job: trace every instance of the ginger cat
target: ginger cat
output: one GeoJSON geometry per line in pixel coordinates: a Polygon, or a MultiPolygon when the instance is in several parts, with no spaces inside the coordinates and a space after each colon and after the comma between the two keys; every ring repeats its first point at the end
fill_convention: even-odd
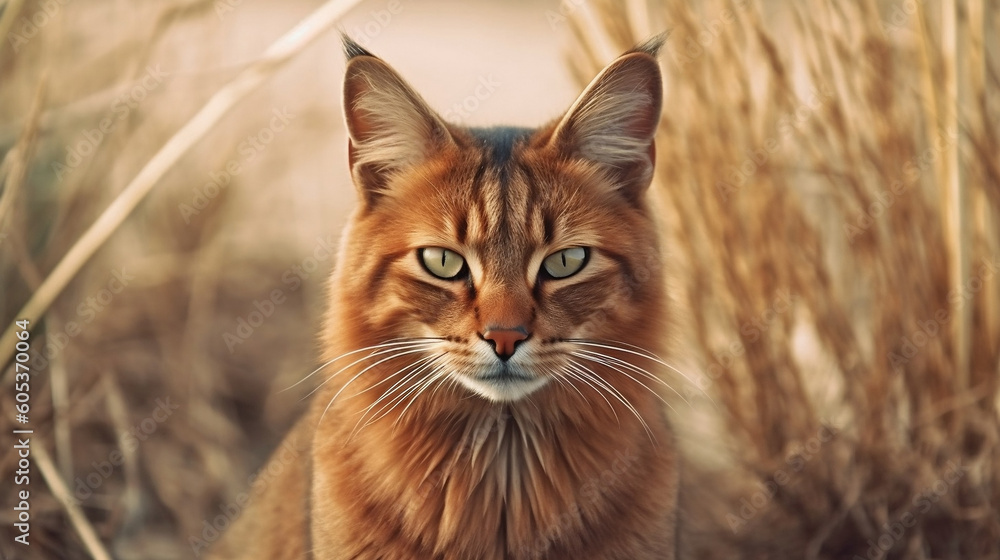
{"type": "Polygon", "coordinates": [[[538,129],[457,127],[442,120],[388,64],[345,37],[347,61],[344,96],[351,168],[360,203],[345,232],[330,292],[331,307],[322,339],[327,361],[312,406],[285,441],[299,456],[253,500],[215,552],[217,558],[405,560],[495,560],[512,559],[634,560],[675,559],[678,464],[661,394],[664,387],[655,355],[666,336],[667,311],[654,218],[645,197],[655,165],[654,137],[661,109],[662,83],[656,56],[663,39],[653,40],[621,56],[600,73],[562,118],[538,129]]]}

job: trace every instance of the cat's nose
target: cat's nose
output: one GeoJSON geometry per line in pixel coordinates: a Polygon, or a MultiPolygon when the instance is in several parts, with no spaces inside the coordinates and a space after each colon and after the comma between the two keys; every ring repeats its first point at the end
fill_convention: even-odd
{"type": "Polygon", "coordinates": [[[505,362],[510,359],[516,350],[517,346],[522,342],[528,338],[529,334],[524,327],[516,327],[514,328],[491,328],[486,330],[482,335],[483,339],[490,343],[498,357],[505,362]]]}

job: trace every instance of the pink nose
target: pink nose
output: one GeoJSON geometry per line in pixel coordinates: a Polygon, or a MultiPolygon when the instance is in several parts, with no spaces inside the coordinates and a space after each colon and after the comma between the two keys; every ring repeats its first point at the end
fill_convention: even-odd
{"type": "Polygon", "coordinates": [[[483,334],[483,338],[489,342],[493,347],[495,352],[502,361],[507,361],[514,353],[518,344],[528,338],[529,335],[523,327],[516,328],[490,329],[483,334]]]}

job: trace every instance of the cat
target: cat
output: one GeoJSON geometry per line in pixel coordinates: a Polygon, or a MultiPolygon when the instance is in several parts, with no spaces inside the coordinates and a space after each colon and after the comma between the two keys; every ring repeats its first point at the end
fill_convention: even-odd
{"type": "Polygon", "coordinates": [[[388,64],[345,36],[347,62],[344,91],[349,161],[359,203],[344,232],[337,265],[330,284],[330,308],[321,337],[326,360],[311,407],[286,438],[282,453],[292,449],[297,459],[284,462],[277,477],[260,488],[214,554],[216,558],[411,559],[469,560],[536,559],[615,560],[675,559],[679,462],[665,409],[658,351],[668,335],[669,321],[655,217],[647,197],[655,162],[654,137],[661,113],[662,79],[657,57],[663,38],[655,38],[614,59],[591,83],[562,117],[538,129],[460,127],[444,121],[388,64]]]}

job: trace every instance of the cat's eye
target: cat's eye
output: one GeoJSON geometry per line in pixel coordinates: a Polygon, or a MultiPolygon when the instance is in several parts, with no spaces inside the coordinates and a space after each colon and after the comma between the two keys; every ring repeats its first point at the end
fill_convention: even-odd
{"type": "Polygon", "coordinates": [[[587,262],[589,255],[588,249],[580,247],[574,247],[561,250],[554,253],[545,258],[543,262],[543,269],[550,277],[558,279],[566,278],[575,274],[581,270],[587,262]]]}
{"type": "Polygon", "coordinates": [[[436,277],[447,280],[456,278],[462,273],[465,268],[465,261],[463,257],[456,252],[443,248],[437,247],[421,248],[418,252],[419,258],[426,270],[436,277]]]}

